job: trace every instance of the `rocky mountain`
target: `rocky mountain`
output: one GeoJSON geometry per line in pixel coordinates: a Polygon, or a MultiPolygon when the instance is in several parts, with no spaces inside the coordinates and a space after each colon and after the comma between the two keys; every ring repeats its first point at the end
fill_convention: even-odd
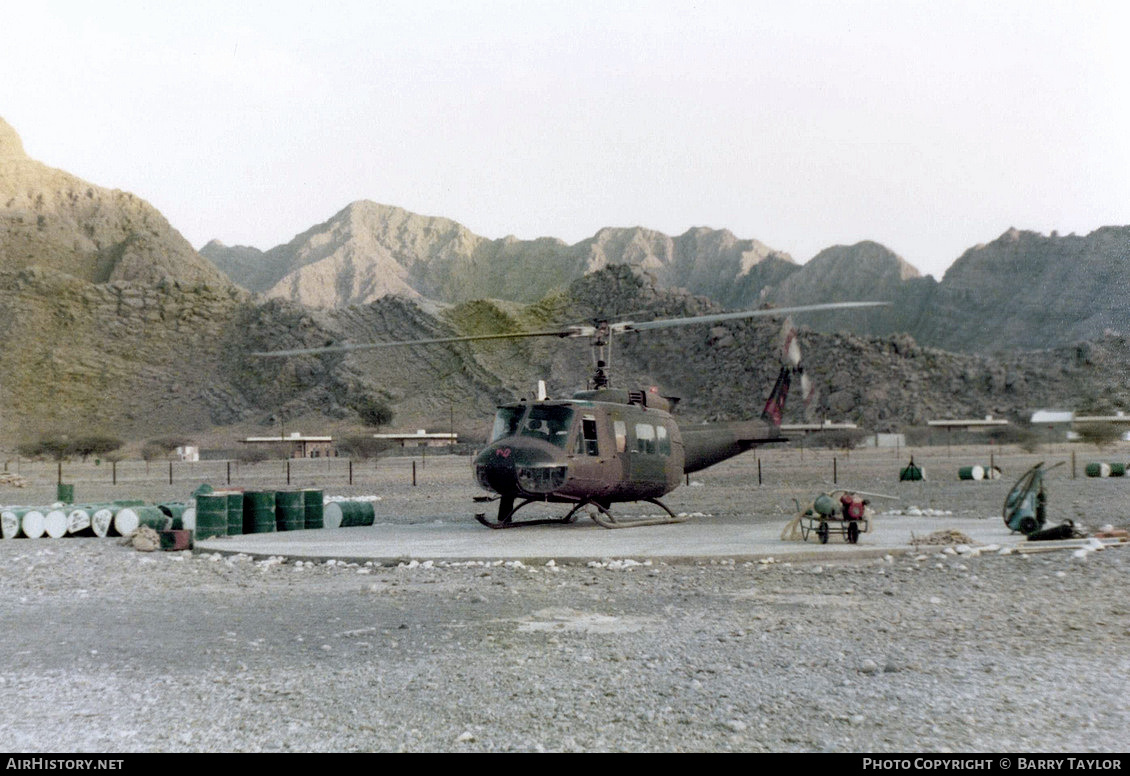
{"type": "MultiPolygon", "coordinates": [[[[420,338],[546,326],[606,310],[664,317],[701,314],[722,309],[716,303],[683,290],[659,289],[643,272],[619,264],[580,278],[567,291],[530,306],[478,300],[431,312],[403,297],[386,297],[369,304],[333,310],[311,309],[285,300],[252,301],[238,291],[177,284],[88,283],[55,270],[36,268],[0,273],[0,438],[8,444],[50,431],[96,430],[138,440],[168,433],[188,434],[224,426],[275,430],[280,419],[289,427],[359,433],[356,406],[368,397],[391,404],[400,427],[447,427],[452,421],[462,433],[482,433],[497,403],[529,395],[538,378],[546,380],[553,395],[567,395],[584,385],[591,367],[586,342],[565,340],[466,343],[276,359],[253,358],[251,352],[337,343],[420,338]]],[[[952,354],[919,345],[909,336],[866,337],[801,330],[808,374],[822,389],[815,416],[856,422],[871,430],[893,430],[942,416],[1020,418],[1033,407],[1087,405],[1111,410],[1130,409],[1130,390],[1122,379],[1130,360],[1130,339],[1110,336],[1085,346],[998,357],[952,354]]],[[[766,320],[680,328],[619,338],[611,373],[618,385],[655,385],[683,398],[679,414],[687,421],[757,416],[776,374],[779,321],[766,320]]],[[[803,420],[802,406],[793,401],[789,419],[803,420]]]]}
{"type": "Polygon", "coordinates": [[[644,228],[606,229],[573,246],[553,238],[522,240],[512,237],[493,240],[478,236],[451,220],[417,215],[396,207],[361,201],[352,203],[329,220],[295,237],[291,242],[264,252],[243,246],[231,248],[213,240],[200,251],[241,286],[272,298],[281,298],[316,307],[331,308],[369,302],[387,295],[420,296],[453,304],[479,298],[495,298],[528,303],[565,288],[578,277],[618,263],[637,267],[651,275],[663,287],[682,287],[727,303],[745,304],[760,297],[762,289],[798,268],[789,257],[753,240],[738,240],[731,232],[699,228],[674,238],[644,228]]]}
{"type": "Polygon", "coordinates": [[[28,158],[18,134],[0,118],[0,271],[11,271],[34,266],[56,270],[88,282],[132,281],[154,283],[164,280],[205,284],[226,288],[231,282],[209,262],[201,257],[155,208],[131,193],[105,189],[28,158]]]}
{"type": "Polygon", "coordinates": [[[1101,228],[1085,236],[1043,235],[1011,228],[991,243],[968,249],[948,270],[929,301],[929,315],[921,316],[918,327],[910,330],[917,339],[951,349],[993,351],[1016,348],[1042,348],[1097,338],[1109,331],[1130,332],[1130,226],[1101,228]]]}
{"type": "Polygon", "coordinates": [[[891,302],[889,307],[861,312],[810,314],[802,322],[821,331],[849,330],[863,335],[909,334],[924,344],[959,351],[1049,348],[1100,336],[1107,330],[1124,331],[1130,314],[1130,227],[1107,227],[1085,237],[1060,237],[1010,230],[994,242],[968,250],[939,281],[923,276],[908,262],[874,241],[828,248],[803,265],[757,241],[737,238],[729,231],[696,227],[675,238],[644,228],[607,228],[573,246],[552,238],[524,241],[510,236],[496,241],[478,236],[451,220],[416,215],[398,208],[363,201],[353,203],[330,220],[265,253],[246,247],[229,248],[213,240],[201,251],[242,287],[314,307],[336,308],[393,295],[457,303],[486,297],[528,303],[564,289],[574,280],[607,267],[625,265],[638,269],[662,288],[682,288],[733,309],[769,304],[784,306],[867,300],[891,302]]]}
{"type": "MultiPolygon", "coordinates": [[[[815,416],[857,422],[871,430],[890,430],[942,416],[1021,416],[1037,406],[1087,407],[1097,411],[1130,410],[1130,341],[1125,334],[1089,331],[1125,328],[1124,291],[1130,228],[1108,228],[1082,238],[1014,232],[967,252],[939,284],[874,242],[828,249],[802,267],[759,243],[716,230],[696,229],[674,238],[644,229],[607,229],[573,247],[557,240],[486,240],[456,224],[370,203],[355,203],[326,223],[269,252],[211,244],[205,250],[272,299],[254,298],[226,281],[208,261],[194,253],[157,212],[133,195],[102,189],[28,159],[17,136],[4,123],[0,137],[0,301],[0,446],[48,432],[100,431],[136,439],[222,427],[265,427],[307,419],[310,428],[357,429],[357,407],[373,397],[391,404],[402,427],[456,424],[459,429],[482,429],[496,403],[527,395],[539,378],[559,397],[584,386],[591,366],[586,343],[569,340],[494,341],[271,359],[252,356],[256,351],[546,328],[597,316],[678,317],[767,302],[781,304],[881,296],[898,302],[869,322],[873,335],[801,331],[808,373],[823,390],[815,416]],[[1071,338],[1072,345],[1037,352],[963,356],[923,345],[903,332],[958,343],[999,343],[1037,336],[1071,338]],[[294,297],[353,301],[343,306],[301,304],[294,297]]],[[[683,398],[679,413],[688,421],[756,416],[776,374],[779,321],[758,320],[648,332],[618,338],[612,376],[618,385],[656,385],[683,398]]],[[[793,421],[804,416],[794,401],[793,421]]]]}
{"type": "Polygon", "coordinates": [[[859,312],[845,311],[805,314],[801,320],[804,324],[821,331],[851,331],[858,334],[885,335],[919,331],[921,317],[928,315],[929,303],[938,283],[931,277],[922,277],[916,268],[885,247],[875,242],[866,241],[850,246],[836,246],[823,250],[800,269],[766,291],[766,298],[778,307],[850,301],[887,301],[891,306],[859,312]]]}

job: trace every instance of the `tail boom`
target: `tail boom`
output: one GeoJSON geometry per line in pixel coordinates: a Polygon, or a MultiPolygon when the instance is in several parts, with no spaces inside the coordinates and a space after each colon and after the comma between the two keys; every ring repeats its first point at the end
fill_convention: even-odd
{"type": "Polygon", "coordinates": [[[680,428],[685,453],[684,474],[696,472],[752,449],[762,444],[777,443],[787,441],[780,433],[779,425],[759,420],[706,424],[680,428]]]}

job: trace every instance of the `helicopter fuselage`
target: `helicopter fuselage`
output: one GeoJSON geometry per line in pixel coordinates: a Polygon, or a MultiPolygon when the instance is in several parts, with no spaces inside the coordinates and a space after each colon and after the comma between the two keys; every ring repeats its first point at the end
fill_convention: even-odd
{"type": "Polygon", "coordinates": [[[499,495],[505,503],[518,499],[573,503],[592,502],[600,504],[655,499],[679,487],[686,475],[766,442],[780,441],[779,428],[763,421],[700,425],[681,429],[669,410],[672,402],[651,392],[604,389],[580,392],[571,399],[524,402],[498,407],[490,443],[474,459],[474,472],[479,485],[499,495]]]}

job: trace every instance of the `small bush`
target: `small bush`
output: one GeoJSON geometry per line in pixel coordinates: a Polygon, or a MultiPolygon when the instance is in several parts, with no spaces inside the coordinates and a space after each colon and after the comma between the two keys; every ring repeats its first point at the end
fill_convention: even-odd
{"type": "Polygon", "coordinates": [[[812,435],[812,446],[819,446],[829,449],[849,451],[857,447],[868,434],[860,429],[830,429],[817,432],[812,435]]]}
{"type": "Polygon", "coordinates": [[[187,438],[171,436],[153,439],[146,442],[141,451],[142,458],[147,462],[158,459],[171,457],[175,450],[179,447],[189,446],[193,444],[192,440],[187,438]]]}
{"type": "Polygon", "coordinates": [[[1102,450],[1108,447],[1121,438],[1122,429],[1113,423],[1094,423],[1080,426],[1076,430],[1080,437],[1085,443],[1094,444],[1098,449],[1102,450]]]}
{"type": "Polygon", "coordinates": [[[34,442],[23,443],[17,446],[17,452],[23,457],[39,459],[46,458],[56,461],[62,461],[67,460],[76,453],[75,441],[64,435],[51,435],[45,436],[34,442]]]}
{"type": "Polygon", "coordinates": [[[336,447],[339,454],[356,459],[365,460],[376,456],[392,447],[392,443],[388,440],[364,436],[352,436],[343,439],[336,443],[336,447]]]}
{"type": "Polygon", "coordinates": [[[1027,452],[1035,452],[1039,446],[1039,436],[1037,432],[1030,428],[1009,425],[992,429],[986,436],[993,444],[1002,445],[1012,444],[1027,452]]]}
{"type": "Polygon", "coordinates": [[[269,451],[263,447],[257,446],[246,445],[237,449],[235,453],[235,458],[238,462],[249,464],[259,463],[268,460],[270,457],[269,451]]]}
{"type": "Polygon", "coordinates": [[[382,400],[371,395],[358,398],[353,402],[352,407],[358,414],[363,424],[370,427],[380,427],[391,423],[394,416],[393,410],[382,400]]]}
{"type": "Polygon", "coordinates": [[[120,449],[124,442],[120,439],[104,435],[95,434],[82,437],[76,439],[73,446],[74,452],[85,461],[91,456],[103,457],[120,449]]]}

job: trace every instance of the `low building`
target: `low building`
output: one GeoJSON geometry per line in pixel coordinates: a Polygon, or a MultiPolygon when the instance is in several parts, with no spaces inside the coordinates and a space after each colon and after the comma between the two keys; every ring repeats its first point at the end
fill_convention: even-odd
{"type": "Polygon", "coordinates": [[[903,448],[907,447],[905,435],[901,433],[878,433],[867,435],[859,446],[870,448],[903,448]]]}
{"type": "Polygon", "coordinates": [[[848,422],[842,423],[824,421],[820,423],[790,424],[782,424],[780,428],[782,432],[793,432],[814,433],[823,431],[840,430],[854,430],[858,428],[856,424],[848,422]]]}
{"type": "Polygon", "coordinates": [[[1073,422],[1077,425],[1091,425],[1108,424],[1118,426],[1126,426],[1130,427],[1130,417],[1121,411],[1117,411],[1115,415],[1101,415],[1088,416],[1076,415],[1073,422]]]}
{"type": "Polygon", "coordinates": [[[414,433],[376,433],[371,436],[376,439],[386,440],[397,443],[402,447],[433,447],[450,446],[457,443],[457,434],[448,432],[428,432],[424,429],[419,429],[414,433]]]}
{"type": "Polygon", "coordinates": [[[1073,411],[1048,410],[1044,409],[1033,412],[1030,422],[1032,426],[1041,429],[1043,437],[1048,442],[1071,440],[1078,437],[1072,429],[1075,418],[1073,411]]]}
{"type": "Polygon", "coordinates": [[[255,446],[285,446],[289,448],[289,458],[308,458],[329,457],[335,455],[333,448],[331,436],[305,436],[298,432],[293,432],[286,436],[274,436],[248,437],[239,443],[255,446]]]}
{"type": "Polygon", "coordinates": [[[981,419],[953,419],[931,420],[927,422],[928,426],[934,428],[943,428],[949,430],[980,431],[987,431],[1011,425],[1008,420],[996,419],[990,414],[981,419]]]}
{"type": "Polygon", "coordinates": [[[200,458],[199,448],[194,445],[187,445],[183,446],[178,446],[175,450],[175,454],[180,462],[198,462],[200,458]]]}

